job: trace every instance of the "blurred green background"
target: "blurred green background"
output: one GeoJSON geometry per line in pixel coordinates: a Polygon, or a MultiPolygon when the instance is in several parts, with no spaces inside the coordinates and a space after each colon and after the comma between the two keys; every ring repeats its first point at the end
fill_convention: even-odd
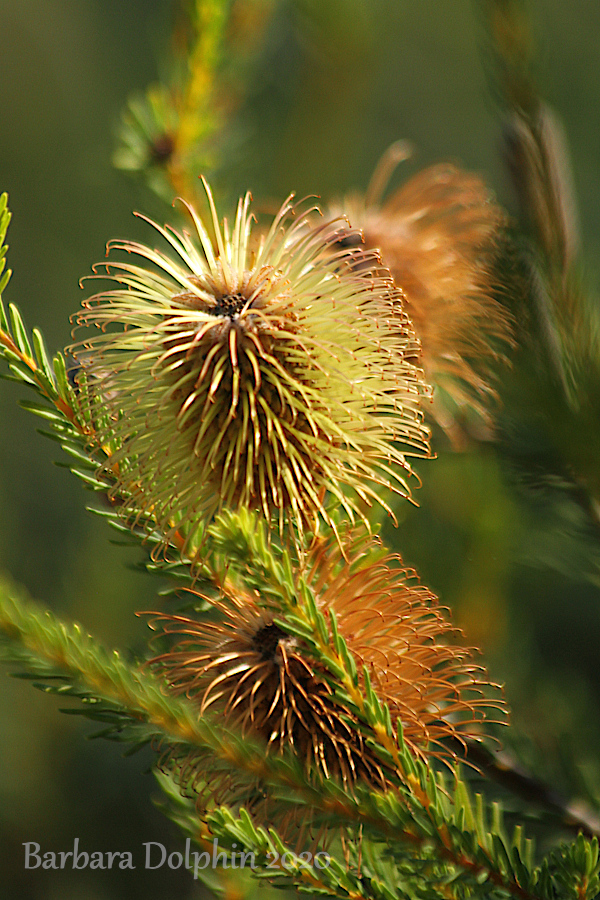
{"type": "MultiPolygon", "coordinates": [[[[395,181],[433,161],[450,160],[485,175],[509,211],[513,202],[500,155],[500,125],[486,81],[481,25],[475,2],[449,0],[282,0],[267,30],[263,50],[236,119],[238,143],[223,190],[233,196],[250,188],[258,200],[280,201],[291,191],[330,198],[354,187],[364,188],[381,153],[398,138],[410,138],[418,150],[395,181]]],[[[387,539],[454,611],[470,640],[482,646],[494,678],[505,681],[524,757],[563,791],[594,801],[600,794],[600,534],[561,486],[524,489],[505,453],[488,444],[458,456],[440,446],[438,459],[421,464],[420,508],[401,507],[399,530],[386,529],[387,539]]],[[[19,304],[27,323],[40,326],[52,350],[70,342],[69,315],[77,309],[82,295],[78,282],[103,255],[108,238],[150,239],[147,227],[130,215],[134,208],[165,221],[170,211],[152,193],[111,166],[117,123],[128,96],[159,77],[172,22],[171,2],[158,0],[0,0],[0,190],[8,190],[13,217],[8,238],[13,277],[4,299],[19,304]]],[[[196,898],[204,894],[182,871],[24,871],[22,841],[37,841],[44,850],[69,850],[76,836],[87,850],[140,850],[144,841],[159,841],[176,851],[182,840],[150,802],[156,790],[147,770],[151,755],[122,759],[118,745],[84,741],[91,724],[57,713],[60,703],[3,674],[0,692],[0,896],[9,900],[114,900],[121,898],[196,898]]],[[[0,383],[0,567],[66,618],[75,618],[110,645],[136,648],[146,640],[146,627],[134,611],[156,607],[156,584],[133,568],[142,551],[109,543],[110,530],[83,508],[93,499],[66,470],[51,465],[61,451],[36,433],[37,421],[16,406],[24,391],[0,383]]],[[[588,283],[594,287],[600,267],[600,7],[595,0],[538,0],[532,4],[542,90],[564,122],[571,145],[588,283]]],[[[518,436],[533,467],[545,449],[535,431],[518,436]]]]}

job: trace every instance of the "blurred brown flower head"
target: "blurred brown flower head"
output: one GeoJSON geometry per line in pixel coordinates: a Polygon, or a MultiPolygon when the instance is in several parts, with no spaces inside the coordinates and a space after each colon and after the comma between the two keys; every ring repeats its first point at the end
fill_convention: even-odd
{"type": "Polygon", "coordinates": [[[422,346],[422,363],[427,380],[434,385],[433,417],[456,443],[461,444],[460,419],[474,410],[484,423],[490,424],[489,405],[495,394],[493,386],[495,362],[503,358],[512,341],[511,316],[498,299],[499,286],[494,271],[500,238],[506,226],[506,214],[493,200],[490,192],[481,177],[450,164],[433,165],[416,174],[380,204],[380,199],[386,187],[393,168],[412,152],[406,143],[398,142],[389,149],[378,166],[365,196],[348,196],[341,206],[353,226],[362,230],[366,247],[379,249],[384,264],[390,268],[396,283],[405,295],[405,309],[412,321],[422,346]]]}

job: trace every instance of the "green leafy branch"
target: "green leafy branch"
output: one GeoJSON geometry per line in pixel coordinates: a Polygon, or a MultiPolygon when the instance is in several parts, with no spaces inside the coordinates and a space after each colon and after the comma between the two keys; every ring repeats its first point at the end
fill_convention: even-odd
{"type": "MultiPolygon", "coordinates": [[[[151,572],[170,575],[191,586],[203,573],[200,565],[192,576],[189,564],[181,560],[180,553],[184,540],[168,547],[164,535],[157,530],[154,521],[147,517],[138,517],[136,528],[124,523],[121,515],[119,498],[113,496],[114,479],[111,475],[110,459],[115,448],[99,443],[94,417],[102,415],[101,403],[91,397],[93,389],[87,383],[84,372],[80,371],[76,387],[71,383],[64,354],[58,352],[51,359],[39,328],[27,329],[17,305],[10,304],[7,309],[0,296],[0,358],[7,362],[8,372],[0,372],[0,377],[26,386],[34,392],[36,400],[21,400],[21,406],[44,420],[47,426],[40,433],[58,443],[69,459],[67,466],[90,490],[108,497],[110,509],[92,510],[108,519],[113,527],[138,543],[146,543],[150,556],[146,567],[151,572]],[[86,396],[86,402],[82,402],[82,395],[86,396]]],[[[4,271],[7,246],[4,242],[11,215],[7,206],[8,197],[6,193],[0,195],[0,294],[9,282],[10,270],[4,271]]]]}
{"type": "Polygon", "coordinates": [[[166,81],[149,86],[145,94],[131,97],[123,114],[118,145],[113,157],[115,167],[143,175],[151,189],[170,203],[174,193],[191,201],[197,194],[195,182],[198,174],[213,172],[221,166],[224,147],[222,134],[247,85],[249,69],[259,49],[275,0],[183,0],[175,30],[172,54],[166,81]]]}
{"type": "MultiPolygon", "coordinates": [[[[80,407],[75,390],[69,381],[65,359],[62,353],[57,353],[51,361],[41,332],[35,327],[29,334],[18,309],[14,304],[10,304],[7,310],[0,296],[0,357],[6,361],[10,374],[0,373],[1,377],[26,385],[32,389],[39,399],[35,401],[22,401],[22,406],[45,420],[52,430],[41,432],[58,441],[72,460],[71,469],[93,489],[106,491],[107,481],[91,474],[98,473],[105,453],[98,447],[93,445],[93,424],[80,407]]],[[[4,241],[10,217],[7,207],[7,194],[0,196],[0,242],[4,241]]],[[[0,250],[0,275],[4,267],[6,244],[0,250]]],[[[8,282],[11,271],[7,271],[0,281],[2,291],[8,282]]]]}
{"type": "MultiPolygon", "coordinates": [[[[69,431],[77,430],[78,418],[75,409],[73,390],[68,382],[64,357],[59,353],[51,363],[40,331],[34,327],[30,339],[17,307],[11,303],[7,312],[0,297],[0,353],[7,362],[11,373],[9,379],[30,385],[43,398],[51,403],[55,411],[32,404],[25,407],[55,423],[65,425],[69,431]]],[[[11,270],[4,271],[7,245],[3,244],[11,215],[7,207],[8,194],[4,193],[0,198],[0,296],[8,284],[11,270]]]]}
{"type": "Polygon", "coordinates": [[[6,263],[6,254],[9,247],[4,242],[11,217],[11,212],[7,209],[8,197],[7,193],[3,193],[0,197],[0,296],[7,285],[11,275],[11,270],[4,271],[6,263]]]}

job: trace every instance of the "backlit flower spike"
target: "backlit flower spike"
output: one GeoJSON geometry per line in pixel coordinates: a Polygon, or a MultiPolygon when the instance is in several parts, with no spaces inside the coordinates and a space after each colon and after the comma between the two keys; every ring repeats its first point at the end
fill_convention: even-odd
{"type": "MultiPolygon", "coordinates": [[[[158,633],[174,636],[172,647],[151,661],[166,677],[176,694],[185,694],[196,703],[200,715],[210,711],[228,726],[262,742],[270,752],[294,751],[307,770],[315,766],[327,777],[338,777],[348,789],[360,781],[385,789],[399,774],[378,758],[357,715],[337,698],[332,676],[301,639],[285,631],[285,616],[273,605],[267,607],[259,594],[240,585],[225,584],[223,598],[214,604],[215,617],[210,621],[181,616],[160,616],[153,624],[158,633]]],[[[321,611],[335,613],[338,633],[344,638],[362,681],[365,667],[378,698],[389,706],[393,726],[413,753],[423,758],[456,759],[456,747],[467,738],[482,740],[490,722],[506,721],[506,711],[500,688],[490,682],[485,669],[474,661],[473,652],[459,642],[459,636],[429,590],[419,584],[414,572],[398,567],[398,558],[386,556],[372,539],[364,536],[341,547],[332,539],[317,541],[299,577],[307,585],[321,611]]],[[[213,783],[209,764],[197,776],[213,783]]]]}
{"type": "MultiPolygon", "coordinates": [[[[475,411],[481,424],[490,424],[489,406],[495,395],[493,384],[495,363],[503,358],[513,342],[511,315],[498,299],[500,287],[494,274],[497,253],[507,222],[505,213],[492,199],[489,189],[480,177],[450,164],[433,165],[419,172],[381,203],[381,199],[394,168],[412,152],[405,141],[391,146],[378,165],[365,196],[348,196],[338,210],[347,214],[353,227],[362,231],[366,248],[377,248],[405,297],[403,312],[408,313],[422,346],[422,363],[427,380],[434,386],[433,416],[458,446],[466,437],[461,430],[461,419],[469,420],[469,411],[475,411]]],[[[355,231],[345,242],[355,244],[361,240],[355,231]]]]}
{"type": "Polygon", "coordinates": [[[335,615],[339,633],[343,636],[360,672],[365,666],[379,698],[389,706],[393,721],[401,725],[405,742],[417,755],[449,757],[454,754],[453,746],[467,738],[478,740],[484,736],[486,722],[506,722],[506,709],[500,689],[490,681],[485,668],[474,659],[478,652],[465,646],[462,633],[450,622],[447,610],[440,606],[434,594],[421,584],[414,570],[403,568],[400,557],[386,555],[373,539],[360,533],[346,538],[343,548],[324,538],[316,541],[308,561],[307,579],[323,610],[331,610],[335,615]]]}
{"type": "Polygon", "coordinates": [[[116,480],[115,493],[125,497],[124,512],[132,517],[151,516],[167,534],[178,530],[188,535],[223,507],[256,509],[277,522],[281,533],[291,525],[296,534],[318,530],[320,520],[332,525],[327,502],[343,509],[349,518],[364,517],[365,504],[385,503],[385,489],[409,496],[407,455],[428,455],[428,433],[418,404],[425,385],[418,363],[418,343],[406,316],[398,326],[402,296],[372,250],[339,251],[340,221],[325,221],[313,205],[286,200],[262,239],[253,238],[250,194],[240,199],[232,226],[220,223],[210,188],[205,183],[209,212],[205,218],[186,203],[196,234],[151,224],[168,244],[170,253],[129,241],[111,242],[109,251],[124,251],[142,262],[112,259],[91,277],[111,280],[114,286],[86,300],[75,321],[90,330],[72,350],[83,365],[96,402],[107,408],[106,426],[99,426],[99,441],[114,448],[109,465],[116,480]],[[385,326],[394,315],[395,329],[385,326]]]}

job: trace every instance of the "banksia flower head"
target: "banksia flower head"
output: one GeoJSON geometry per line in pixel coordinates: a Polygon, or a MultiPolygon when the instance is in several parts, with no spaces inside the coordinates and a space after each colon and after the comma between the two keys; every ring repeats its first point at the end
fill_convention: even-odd
{"type": "MultiPolygon", "coordinates": [[[[244,735],[261,739],[268,750],[278,753],[286,750],[295,752],[306,767],[317,766],[326,776],[337,775],[348,785],[360,777],[382,786],[386,783],[383,767],[369,750],[349,710],[334,700],[332,688],[323,676],[323,669],[303,651],[297,639],[287,634],[274,620],[277,614],[275,610],[261,608],[251,594],[241,591],[216,604],[219,622],[198,621],[184,616],[164,618],[163,629],[179,638],[171,651],[152,661],[163,670],[175,693],[184,693],[196,701],[201,715],[208,711],[218,715],[227,726],[239,729],[244,735]]],[[[196,775],[214,789],[215,781],[210,769],[204,768],[196,775]]]]}
{"type": "Polygon", "coordinates": [[[359,537],[341,548],[326,540],[317,541],[311,554],[308,580],[321,608],[334,612],[339,633],[343,636],[360,672],[366,666],[373,687],[380,699],[389,705],[393,723],[401,730],[406,743],[416,755],[454,756],[453,745],[467,737],[480,739],[485,721],[506,715],[498,686],[490,683],[485,669],[474,660],[474,651],[461,644],[462,635],[450,622],[434,594],[421,584],[414,570],[403,568],[399,556],[383,556],[372,540],[359,537]]]}
{"type": "Polygon", "coordinates": [[[499,290],[493,273],[500,237],[506,225],[505,213],[492,201],[488,188],[480,177],[449,164],[431,166],[416,174],[381,204],[380,199],[394,166],[411,153],[405,142],[398,142],[387,151],[377,168],[365,197],[349,197],[342,205],[353,226],[361,229],[366,247],[379,249],[384,264],[391,270],[395,281],[405,294],[405,307],[422,345],[422,363],[427,380],[434,385],[433,416],[452,438],[460,442],[460,429],[454,414],[475,410],[484,421],[490,421],[486,405],[493,395],[493,367],[512,343],[511,317],[494,295],[499,290]]]}
{"type": "Polygon", "coordinates": [[[285,201],[267,233],[253,244],[249,194],[239,202],[232,230],[220,222],[208,187],[209,222],[186,204],[197,235],[153,225],[175,252],[171,255],[136,243],[114,242],[108,247],[138,256],[145,265],[112,260],[98,277],[113,280],[114,287],[85,301],[76,322],[100,329],[73,349],[84,365],[88,383],[108,411],[107,425],[99,428],[99,440],[116,448],[109,463],[132,513],[149,514],[166,530],[197,525],[223,507],[257,509],[278,521],[280,532],[290,521],[299,530],[317,530],[319,517],[330,523],[324,497],[327,490],[350,516],[377,498],[377,485],[408,495],[406,454],[427,454],[427,434],[418,408],[423,376],[415,364],[419,349],[409,322],[400,309],[401,297],[374,252],[361,249],[350,254],[361,266],[351,265],[347,250],[339,249],[340,222],[314,221],[319,212],[285,201]],[[393,332],[382,324],[394,311],[398,325],[393,332]]]}
{"type": "MultiPolygon", "coordinates": [[[[285,615],[274,607],[265,608],[258,594],[230,585],[223,599],[215,604],[217,619],[200,621],[185,616],[161,617],[154,627],[177,637],[172,648],[151,662],[162,670],[176,693],[184,693],[196,702],[201,715],[208,711],[249,737],[262,739],[270,752],[294,751],[308,770],[316,766],[326,777],[337,777],[349,788],[360,781],[385,789],[397,774],[379,758],[356,714],[335,696],[334,679],[313,649],[285,630],[285,615]]],[[[316,543],[303,576],[321,611],[335,613],[338,633],[344,638],[360,674],[365,666],[378,699],[388,704],[394,728],[416,755],[453,758],[457,740],[481,737],[481,726],[488,715],[504,717],[504,706],[497,687],[488,682],[484,668],[474,663],[471,651],[455,643],[456,634],[431,593],[420,585],[412,572],[393,567],[396,559],[382,559],[378,547],[366,540],[342,548],[329,540],[316,543]]],[[[195,774],[211,790],[215,783],[209,765],[195,774]]]]}

